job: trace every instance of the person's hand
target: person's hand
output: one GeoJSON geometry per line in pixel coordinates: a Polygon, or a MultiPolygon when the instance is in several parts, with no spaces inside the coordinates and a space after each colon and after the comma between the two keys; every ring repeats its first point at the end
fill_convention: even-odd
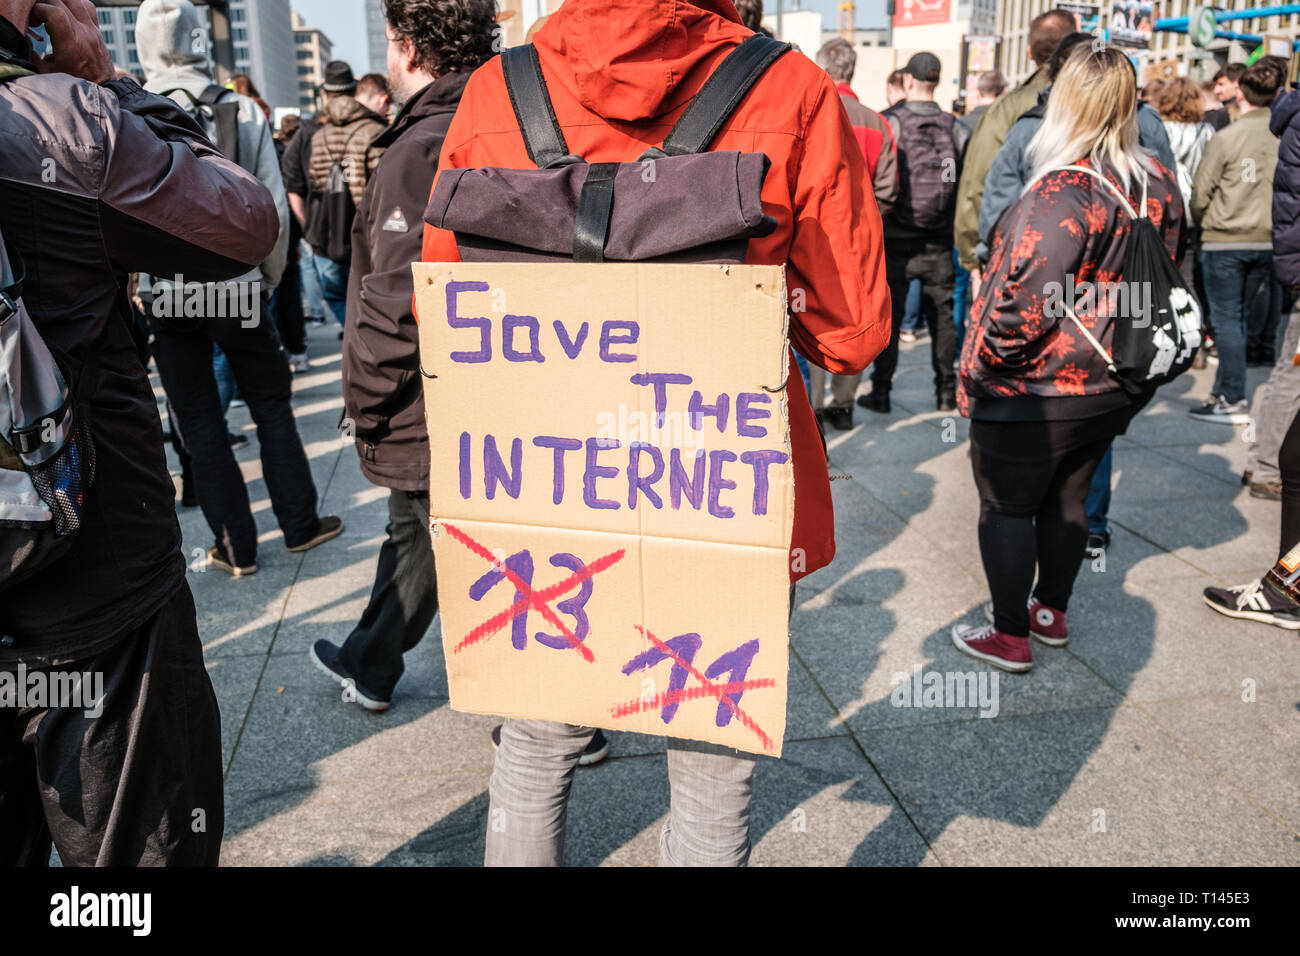
{"type": "Polygon", "coordinates": [[[64,73],[99,84],[113,79],[116,74],[112,60],[99,29],[96,7],[88,0],[41,0],[34,7],[30,16],[31,26],[45,25],[52,51],[49,55],[33,57],[35,68],[42,73],[64,73]]]}
{"type": "Polygon", "coordinates": [[[982,271],[978,268],[974,268],[969,270],[971,294],[970,295],[971,301],[978,297],[982,283],[982,271]]]}

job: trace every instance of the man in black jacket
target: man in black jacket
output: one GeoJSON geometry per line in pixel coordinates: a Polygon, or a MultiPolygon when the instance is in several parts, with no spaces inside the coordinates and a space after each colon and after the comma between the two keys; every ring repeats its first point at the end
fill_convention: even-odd
{"type": "Polygon", "coordinates": [[[0,181],[0,233],[25,264],[24,300],[43,341],[79,366],[93,353],[100,367],[93,392],[80,401],[96,451],[94,478],[83,503],[83,524],[65,555],[0,595],[0,865],[46,865],[52,840],[64,865],[216,865],[223,831],[222,767],[219,711],[204,665],[154,393],[132,339],[128,273],[181,274],[200,282],[230,280],[264,261],[280,234],[276,206],[268,190],[252,175],[224,158],[177,103],[117,78],[90,0],[0,0],[0,181]],[[38,672],[49,689],[57,678],[76,676],[96,689],[93,700],[16,700],[4,690],[31,685],[38,672]],[[54,52],[28,62],[27,28],[44,23],[54,52]]]}
{"type": "Polygon", "coordinates": [[[371,145],[385,150],[368,185],[354,225],[342,367],[345,427],[352,426],[363,472],[371,482],[390,489],[389,522],[368,607],[342,648],[322,639],[310,650],[314,663],[343,684],[346,698],[374,711],[386,710],[404,668],[402,656],[423,638],[437,611],[434,558],[429,531],[428,481],[430,458],[418,357],[418,333],[411,306],[414,289],[411,264],[420,259],[425,209],[446,132],[471,71],[493,55],[495,8],[491,0],[387,0],[388,79],[394,97],[403,103],[393,123],[371,145]]]}

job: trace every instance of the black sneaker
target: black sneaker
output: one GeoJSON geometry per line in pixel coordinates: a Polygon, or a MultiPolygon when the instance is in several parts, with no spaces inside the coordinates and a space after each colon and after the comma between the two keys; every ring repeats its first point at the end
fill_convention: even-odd
{"type": "Polygon", "coordinates": [[[1252,497],[1265,500],[1276,501],[1281,501],[1283,489],[1282,481],[1262,482],[1256,482],[1252,480],[1249,485],[1249,492],[1252,497]]]}
{"type": "MultiPolygon", "coordinates": [[[[589,766],[601,762],[607,757],[609,750],[608,742],[602,730],[597,729],[579,759],[579,766],[589,766]]],[[[490,734],[492,743],[495,749],[500,746],[502,725],[495,725],[490,734]]]]}
{"type": "Polygon", "coordinates": [[[358,704],[365,709],[374,712],[382,712],[389,709],[391,702],[374,693],[367,691],[356,681],[354,676],[338,660],[340,649],[329,641],[322,639],[315,642],[309,651],[309,656],[318,669],[340,683],[346,691],[344,699],[358,704]]]}
{"type": "Polygon", "coordinates": [[[937,410],[942,412],[945,411],[956,411],[957,405],[955,394],[942,394],[937,397],[937,410]]]}
{"type": "Polygon", "coordinates": [[[836,430],[845,431],[851,430],[854,426],[852,420],[853,412],[851,406],[840,408],[827,408],[823,410],[823,420],[836,430]]]}
{"type": "Polygon", "coordinates": [[[1300,608],[1275,594],[1268,588],[1263,586],[1263,581],[1258,579],[1245,585],[1226,588],[1210,587],[1203,590],[1204,602],[1212,609],[1228,617],[1256,621],[1289,630],[1300,631],[1300,608]]]}
{"type": "Polygon", "coordinates": [[[873,388],[871,392],[860,396],[856,400],[856,405],[881,414],[889,414],[891,410],[890,395],[888,391],[883,391],[873,388]]]}
{"type": "Polygon", "coordinates": [[[1086,542],[1085,551],[1088,557],[1094,559],[1101,557],[1109,548],[1111,539],[1110,532],[1106,531],[1096,532],[1090,531],[1086,542]]]}
{"type": "Polygon", "coordinates": [[[255,562],[244,566],[235,565],[231,560],[226,558],[224,554],[218,547],[214,546],[207,553],[208,563],[236,577],[247,576],[254,574],[259,570],[255,562]]]}
{"type": "Polygon", "coordinates": [[[238,450],[249,446],[249,439],[246,435],[235,433],[228,433],[228,438],[230,446],[232,450],[238,450]]]}
{"type": "Polygon", "coordinates": [[[304,552],[336,537],[343,531],[344,525],[341,519],[335,516],[325,516],[320,519],[318,533],[305,542],[292,546],[287,546],[288,551],[297,553],[304,552]]]}

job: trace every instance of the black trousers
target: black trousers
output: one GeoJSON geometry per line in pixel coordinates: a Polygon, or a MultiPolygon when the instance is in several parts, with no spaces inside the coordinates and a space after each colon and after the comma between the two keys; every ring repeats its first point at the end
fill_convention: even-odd
{"type": "Polygon", "coordinates": [[[224,826],[223,779],[219,709],[203,660],[189,584],[182,583],[170,600],[147,623],[95,657],[54,669],[102,675],[102,712],[88,716],[85,707],[0,707],[0,866],[47,866],[52,841],[64,866],[217,865],[224,826]]]}
{"type": "Polygon", "coordinates": [[[1115,437],[1123,433],[1140,404],[1079,421],[1003,421],[972,420],[970,429],[972,469],[980,498],[979,541],[982,561],[991,591],[996,629],[1008,635],[1027,637],[1030,631],[1027,604],[1030,593],[1046,606],[1065,612],[1087,547],[1088,521],[1085,504],[1092,476],[1115,437]]]}
{"type": "Polygon", "coordinates": [[[254,563],[257,551],[257,533],[244,480],[230,446],[212,366],[213,342],[224,351],[257,429],[263,474],[272,507],[287,546],[301,545],[318,533],[317,494],[293,414],[291,376],[276,331],[265,315],[264,302],[255,324],[247,328],[238,317],[204,319],[201,330],[184,332],[155,319],[154,356],[175,417],[173,424],[191,458],[199,504],[223,554],[241,567],[254,563]]]}
{"type": "Polygon", "coordinates": [[[921,314],[925,317],[930,335],[936,395],[942,397],[955,395],[956,373],[953,366],[957,356],[957,339],[953,316],[955,273],[951,244],[918,240],[890,240],[885,251],[886,275],[891,297],[892,313],[890,344],[875,360],[871,378],[874,391],[889,392],[898,361],[898,346],[909,284],[914,279],[921,280],[922,296],[921,314]]]}
{"type": "Polygon", "coordinates": [[[1281,537],[1279,547],[1279,558],[1283,556],[1300,542],[1300,413],[1291,422],[1279,452],[1279,468],[1282,477],[1283,493],[1281,508],[1281,537]]]}
{"type": "Polygon", "coordinates": [[[429,531],[429,501],[427,493],[390,490],[387,538],[381,548],[376,575],[368,605],[358,623],[341,648],[340,661],[355,677],[360,688],[382,700],[390,700],[394,689],[404,670],[403,655],[419,643],[432,623],[438,607],[433,549],[429,531]]]}
{"type": "MultiPolygon", "coordinates": [[[[301,301],[300,256],[299,246],[295,240],[296,231],[291,230],[287,260],[280,282],[272,296],[273,320],[285,349],[292,355],[304,354],[307,350],[305,319],[301,301]]],[[[291,220],[296,223],[296,219],[291,216],[291,220]]]]}

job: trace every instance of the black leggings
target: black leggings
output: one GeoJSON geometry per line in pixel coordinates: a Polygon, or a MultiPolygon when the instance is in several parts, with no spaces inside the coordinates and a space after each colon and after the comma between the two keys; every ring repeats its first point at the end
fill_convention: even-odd
{"type": "Polygon", "coordinates": [[[1122,434],[1135,411],[1131,406],[1078,421],[971,421],[972,467],[981,502],[979,541],[982,560],[992,596],[996,628],[1007,635],[1027,637],[1029,633],[1027,602],[1030,592],[1044,605],[1065,612],[1086,547],[1088,524],[1085,503],[1092,476],[1115,436],[1122,434]]]}
{"type": "Polygon", "coordinates": [[[1296,414],[1290,426],[1279,451],[1279,468],[1282,477],[1283,491],[1281,510],[1281,537],[1279,549],[1279,559],[1300,542],[1300,414],[1296,414]]]}

